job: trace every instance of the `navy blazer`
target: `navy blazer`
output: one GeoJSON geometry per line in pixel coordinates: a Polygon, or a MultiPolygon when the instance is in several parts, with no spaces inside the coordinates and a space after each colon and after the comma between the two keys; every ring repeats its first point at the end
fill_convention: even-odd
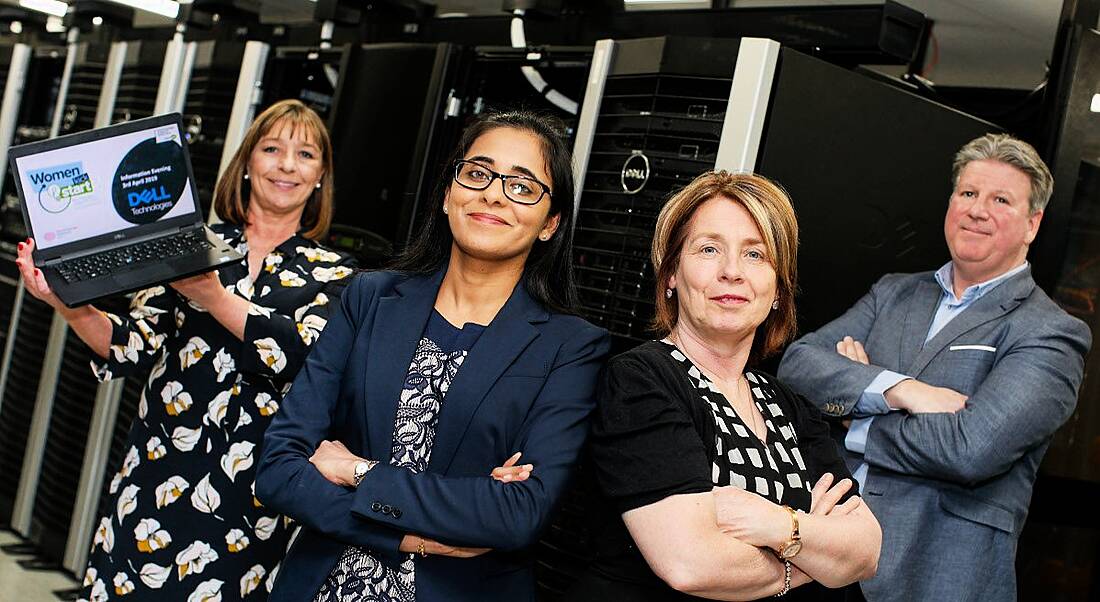
{"type": "Polygon", "coordinates": [[[262,503],[299,521],[303,527],[279,570],[270,601],[311,601],[348,544],[368,548],[383,562],[395,568],[406,556],[397,550],[403,534],[411,533],[455,545],[491,548],[495,551],[468,560],[431,555],[415,559],[417,601],[534,600],[535,588],[530,558],[521,551],[537,541],[570,477],[585,439],[597,375],[610,346],[607,333],[577,317],[548,312],[519,285],[470,351],[443,401],[428,469],[420,475],[389,465],[397,403],[417,343],[431,314],[443,275],[409,276],[391,271],[358,275],[350,285],[266,432],[255,489],[262,503]],[[339,440],[358,456],[381,461],[355,489],[330,484],[308,461],[322,440],[339,440]],[[516,451],[523,451],[523,462],[535,464],[530,480],[520,483],[500,483],[488,474],[516,451]]]}
{"type": "Polygon", "coordinates": [[[781,378],[833,416],[848,415],[864,389],[885,368],[904,374],[931,385],[950,388],[968,396],[966,407],[957,413],[891,413],[877,416],[870,427],[864,456],[855,456],[844,450],[852,463],[866,462],[869,467],[864,486],[865,500],[882,525],[883,543],[876,577],[862,583],[863,593],[871,602],[922,600],[1015,600],[1015,546],[1024,524],[1038,467],[1054,433],[1073,412],[1092,335],[1087,326],[1058,307],[1038,286],[1027,269],[1005,280],[951,320],[931,340],[925,340],[942,294],[932,272],[885,276],[847,313],[789,346],[778,371],[781,378]],[[872,365],[856,363],[837,353],[835,343],[847,335],[863,342],[872,365]]]}

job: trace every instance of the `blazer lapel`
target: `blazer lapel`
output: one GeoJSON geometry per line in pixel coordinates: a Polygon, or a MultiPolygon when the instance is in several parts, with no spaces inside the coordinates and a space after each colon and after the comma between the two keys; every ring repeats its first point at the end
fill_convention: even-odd
{"type": "Polygon", "coordinates": [[[906,316],[900,341],[899,368],[904,371],[906,367],[912,365],[924,345],[925,340],[942,294],[942,290],[931,274],[919,282],[912,294],[908,312],[906,316]]]}
{"type": "Polygon", "coordinates": [[[368,454],[374,459],[385,462],[389,461],[392,450],[392,439],[396,410],[411,360],[433,308],[443,274],[442,270],[433,276],[415,276],[397,284],[394,295],[380,298],[370,335],[371,346],[366,365],[363,398],[366,405],[365,414],[368,418],[368,454]]]}
{"type": "Polygon", "coordinates": [[[530,323],[548,320],[549,315],[529,295],[521,282],[517,285],[509,299],[470,350],[449,389],[443,402],[428,466],[429,471],[441,474],[446,472],[474,414],[489,390],[502,374],[538,335],[538,330],[530,323]]]}
{"type": "Polygon", "coordinates": [[[1028,268],[1019,274],[1000,284],[946,324],[924,347],[916,358],[908,373],[915,377],[950,343],[963,334],[985,323],[1003,316],[1014,309],[1029,296],[1035,285],[1028,268]]]}

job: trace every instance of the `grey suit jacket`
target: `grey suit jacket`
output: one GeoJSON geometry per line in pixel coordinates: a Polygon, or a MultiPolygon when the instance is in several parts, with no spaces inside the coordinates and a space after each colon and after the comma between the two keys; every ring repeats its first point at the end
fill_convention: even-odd
{"type": "Polygon", "coordinates": [[[913,414],[896,412],[876,417],[870,429],[864,456],[849,455],[870,465],[862,493],[883,528],[883,545],[877,576],[861,584],[868,600],[1014,600],[1016,596],[1014,564],[1017,539],[1024,524],[1037,470],[1053,434],[1073,412],[1091,338],[1087,325],[1063,312],[1034,282],[1028,268],[997,286],[952,320],[926,344],[925,339],[942,293],[931,272],[885,276],[844,315],[790,345],[779,368],[778,377],[833,416],[848,415],[864,389],[885,368],[932,385],[951,388],[970,397],[959,413],[913,414]],[[872,366],[851,361],[835,351],[835,344],[847,334],[864,343],[872,366]]]}

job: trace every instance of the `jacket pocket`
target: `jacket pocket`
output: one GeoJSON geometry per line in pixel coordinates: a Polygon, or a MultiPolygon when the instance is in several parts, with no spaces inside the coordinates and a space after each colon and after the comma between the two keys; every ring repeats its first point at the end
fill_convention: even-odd
{"type": "Polygon", "coordinates": [[[940,505],[942,509],[955,516],[1009,533],[1015,533],[1015,517],[1011,511],[964,495],[948,491],[940,491],[940,505]]]}

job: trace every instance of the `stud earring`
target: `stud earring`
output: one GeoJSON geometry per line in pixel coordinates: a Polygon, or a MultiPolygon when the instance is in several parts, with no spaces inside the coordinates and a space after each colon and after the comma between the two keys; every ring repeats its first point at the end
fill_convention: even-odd
{"type": "Polygon", "coordinates": [[[671,299],[673,295],[673,289],[671,288],[667,288],[665,292],[665,294],[666,298],[671,299]]]}
{"type": "Polygon", "coordinates": [[[321,187],[321,182],[317,182],[315,186],[316,189],[320,189],[321,187]]]}
{"type": "Polygon", "coordinates": [[[246,173],[243,175],[243,179],[245,180],[249,180],[249,175],[250,174],[246,173]]]}
{"type": "Polygon", "coordinates": [[[777,310],[779,306],[778,300],[775,300],[771,305],[771,309],[773,310],[777,310]]]}
{"type": "Polygon", "coordinates": [[[448,213],[448,210],[446,205],[444,205],[443,208],[443,213],[446,214],[448,213]]]}
{"type": "Polygon", "coordinates": [[[549,240],[550,236],[546,234],[540,234],[539,237],[540,240],[545,241],[549,240]]]}

